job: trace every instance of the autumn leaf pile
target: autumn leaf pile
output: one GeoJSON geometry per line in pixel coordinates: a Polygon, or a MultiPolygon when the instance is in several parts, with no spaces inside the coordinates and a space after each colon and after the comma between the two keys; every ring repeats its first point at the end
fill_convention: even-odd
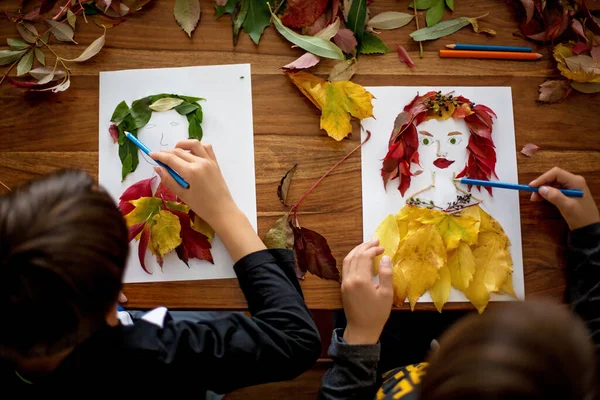
{"type": "Polygon", "coordinates": [[[593,93],[600,92],[600,36],[600,19],[592,14],[588,6],[589,1],[583,0],[507,0],[516,10],[521,20],[519,34],[531,40],[549,44],[558,68],[565,79],[547,81],[540,85],[539,102],[554,103],[564,100],[574,89],[583,93],[593,93]]]}
{"type": "MultiPolygon", "coordinates": [[[[398,189],[403,196],[409,188],[413,174],[410,169],[412,164],[419,164],[418,141],[417,126],[428,119],[445,120],[451,118],[464,120],[471,134],[467,148],[469,156],[465,169],[459,173],[458,178],[465,176],[473,179],[488,180],[495,175],[496,154],[492,138],[493,118],[497,116],[489,107],[480,104],[476,105],[463,96],[455,96],[438,92],[429,92],[424,95],[417,95],[403,110],[396,118],[388,145],[388,152],[383,160],[381,172],[384,186],[391,180],[399,178],[399,184],[398,189]]],[[[485,187],[491,195],[491,188],[485,187]]]]}
{"type": "Polygon", "coordinates": [[[214,231],[167,188],[161,184],[157,187],[156,192],[152,194],[152,182],[154,178],[150,178],[138,182],[127,189],[120,198],[119,207],[124,217],[129,230],[129,241],[135,239],[139,241],[138,250],[139,261],[145,272],[152,273],[146,268],[145,261],[146,252],[149,247],[162,269],[164,256],[175,251],[180,260],[188,265],[189,259],[194,258],[213,262],[211,251],[211,241],[214,236],[214,231]]]}
{"type": "Polygon", "coordinates": [[[86,61],[98,54],[105,44],[106,29],[119,24],[147,4],[151,0],[85,0],[61,2],[54,0],[33,0],[19,2],[18,10],[5,12],[10,21],[13,23],[21,39],[7,38],[8,50],[0,50],[0,66],[10,65],[0,82],[0,84],[6,80],[15,87],[29,91],[49,92],[58,93],[66,90],[71,86],[69,63],[86,61]],[[99,26],[104,28],[104,33],[85,48],[77,58],[67,58],[60,55],[53,42],[78,44],[74,37],[77,25],[88,21],[88,17],[99,26]],[[55,57],[54,62],[47,65],[46,58],[47,53],[55,57]],[[16,79],[8,75],[16,67],[16,79]],[[36,60],[39,66],[35,68],[36,60]]]}
{"type": "Polygon", "coordinates": [[[512,281],[512,260],[509,249],[510,242],[499,223],[477,205],[462,209],[458,215],[430,209],[407,205],[396,215],[390,215],[383,220],[377,229],[375,235],[385,249],[385,254],[374,260],[375,275],[382,256],[387,254],[393,261],[394,304],[399,307],[408,299],[412,311],[418,299],[428,291],[437,309],[440,313],[449,297],[451,287],[461,291],[481,314],[485,309],[492,293],[504,293],[515,297],[512,281]]]}
{"type": "Polygon", "coordinates": [[[171,94],[159,94],[142,98],[133,102],[130,108],[124,100],[118,104],[111,118],[112,123],[109,128],[109,132],[114,142],[119,144],[119,155],[122,165],[122,179],[124,180],[127,175],[136,170],[139,163],[138,150],[137,146],[125,137],[125,133],[128,132],[137,137],[138,131],[148,123],[153,112],[163,112],[174,110],[181,115],[185,115],[189,123],[188,130],[189,138],[201,140],[203,136],[203,132],[201,124],[203,120],[203,111],[201,106],[198,102],[205,99],[201,98],[171,94]]]}

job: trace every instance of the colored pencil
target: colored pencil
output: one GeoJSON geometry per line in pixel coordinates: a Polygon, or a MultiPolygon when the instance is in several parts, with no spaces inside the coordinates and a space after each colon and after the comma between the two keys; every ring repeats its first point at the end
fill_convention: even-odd
{"type": "MultiPolygon", "coordinates": [[[[539,188],[526,185],[501,182],[488,181],[482,180],[478,180],[466,178],[457,179],[455,180],[461,183],[467,185],[490,187],[505,189],[509,189],[530,192],[538,192],[539,188]]],[[[579,190],[567,189],[559,189],[565,196],[572,197],[583,197],[583,191],[579,190]]]]}
{"type": "Polygon", "coordinates": [[[537,53],[509,52],[499,52],[477,51],[455,50],[440,50],[440,56],[443,58],[465,58],[494,59],[517,60],[538,60],[543,57],[541,54],[537,53]]]}
{"type": "Polygon", "coordinates": [[[451,44],[446,46],[447,48],[455,50],[485,51],[490,51],[513,52],[533,52],[531,47],[505,46],[484,45],[470,44],[451,44]]]}
{"type": "MultiPolygon", "coordinates": [[[[154,160],[157,164],[165,168],[169,173],[175,180],[179,184],[185,189],[189,188],[189,183],[186,182],[177,172],[173,170],[168,166],[160,161],[154,160]]],[[[146,146],[135,136],[129,132],[126,132],[125,134],[127,138],[131,141],[141,150],[147,155],[150,156],[151,150],[146,146]]]]}

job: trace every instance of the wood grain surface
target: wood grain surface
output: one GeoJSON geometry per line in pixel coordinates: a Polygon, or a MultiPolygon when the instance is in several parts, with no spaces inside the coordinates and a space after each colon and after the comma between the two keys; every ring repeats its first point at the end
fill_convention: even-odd
{"type": "MultiPolygon", "coordinates": [[[[350,140],[335,142],[319,129],[319,112],[292,84],[279,68],[301,55],[271,27],[267,29],[257,48],[243,32],[236,48],[232,46],[230,16],[215,20],[212,0],[201,0],[202,14],[201,22],[190,40],[173,20],[173,0],[156,0],[124,23],[107,31],[106,45],[99,55],[85,63],[72,65],[72,85],[68,91],[54,95],[26,94],[5,83],[0,86],[0,181],[11,187],[58,168],[82,168],[97,177],[98,167],[98,139],[99,71],[240,63],[251,63],[254,121],[257,198],[260,236],[264,234],[275,220],[286,212],[276,196],[277,185],[282,175],[295,163],[299,165],[290,193],[290,199],[297,199],[331,166],[358,143],[358,123],[350,140]]],[[[468,27],[449,37],[426,43],[424,59],[418,58],[418,45],[407,35],[415,29],[413,24],[397,30],[382,32],[381,37],[392,50],[397,43],[404,45],[415,61],[416,69],[410,69],[400,62],[394,52],[384,56],[361,56],[354,82],[364,85],[512,86],[518,152],[525,143],[535,143],[542,149],[530,159],[517,153],[520,182],[526,183],[555,165],[586,177],[593,193],[600,199],[600,142],[598,138],[598,96],[574,93],[562,104],[548,105],[536,103],[538,85],[549,77],[558,76],[545,48],[533,48],[546,56],[539,62],[483,60],[439,59],[438,50],[449,43],[472,43],[510,45],[526,45],[525,41],[513,35],[517,26],[515,16],[502,0],[458,0],[453,17],[447,12],[445,18],[489,14],[479,24],[499,32],[495,38],[477,35],[468,27]]],[[[357,151],[303,202],[300,215],[301,224],[326,236],[340,267],[344,255],[362,240],[360,155],[357,151]]],[[[524,193],[519,204],[522,229],[526,298],[544,296],[562,300],[564,288],[563,268],[567,229],[558,212],[548,204],[531,204],[524,193]]],[[[235,279],[126,285],[124,290],[132,307],[147,308],[163,305],[176,309],[245,309],[246,303],[235,279]]],[[[340,309],[339,284],[308,276],[302,285],[307,303],[311,309],[340,309]]],[[[64,57],[75,57],[103,31],[96,26],[79,20],[76,36],[79,46],[59,43],[52,47],[64,57]]],[[[407,12],[408,0],[376,0],[370,7],[372,14],[394,10],[407,12]]],[[[3,14],[0,21],[0,40],[17,36],[16,30],[3,14]]],[[[334,62],[323,60],[313,71],[326,78],[334,62]]],[[[467,304],[454,303],[445,308],[472,308],[467,304]]],[[[2,2],[0,8],[10,9],[16,0],[2,2]]],[[[431,309],[432,305],[418,305],[417,309],[431,309]]],[[[385,136],[390,132],[374,132],[385,136]]]]}

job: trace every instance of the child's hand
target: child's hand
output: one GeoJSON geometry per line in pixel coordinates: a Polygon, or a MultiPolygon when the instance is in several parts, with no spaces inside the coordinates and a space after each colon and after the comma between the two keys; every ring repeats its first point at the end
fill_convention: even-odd
{"type": "Polygon", "coordinates": [[[201,143],[197,140],[185,140],[177,143],[176,149],[151,153],[151,157],[167,165],[180,174],[191,186],[187,189],[182,188],[163,167],[154,167],[159,175],[163,184],[172,191],[188,205],[200,217],[217,231],[228,215],[236,214],[237,207],[224,180],[211,145],[201,143]]]}
{"type": "Polygon", "coordinates": [[[536,187],[540,187],[539,194],[533,193],[531,197],[531,201],[539,201],[545,199],[557,207],[565,219],[571,230],[573,230],[587,226],[600,221],[600,214],[584,178],[570,173],[559,168],[555,167],[530,183],[530,186],[536,187]],[[564,195],[557,189],[551,186],[567,189],[582,189],[585,195],[581,198],[568,197],[564,195]]]}
{"type": "Polygon", "coordinates": [[[379,269],[379,285],[372,283],[372,270],[374,257],[383,253],[385,248],[377,246],[379,241],[375,239],[357,246],[349,253],[343,261],[342,281],[342,297],[344,309],[347,319],[347,325],[344,335],[344,340],[350,344],[376,344],[390,314],[393,300],[392,273],[392,267],[390,258],[386,256],[382,258],[379,269]]]}

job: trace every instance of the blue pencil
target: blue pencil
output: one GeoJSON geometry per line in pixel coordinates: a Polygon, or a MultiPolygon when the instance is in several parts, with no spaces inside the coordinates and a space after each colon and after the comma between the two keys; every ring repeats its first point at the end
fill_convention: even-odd
{"type": "Polygon", "coordinates": [[[446,46],[447,48],[457,50],[483,51],[489,51],[512,52],[533,52],[531,47],[504,46],[483,45],[469,44],[451,44],[446,46]]]}
{"type": "MultiPolygon", "coordinates": [[[[463,184],[468,185],[490,187],[506,189],[519,190],[529,192],[538,192],[539,187],[532,187],[527,185],[498,182],[470,179],[466,178],[456,179],[456,180],[463,184]]],[[[559,189],[565,196],[572,197],[583,197],[583,191],[579,190],[565,189],[559,189]]]]}
{"type": "MultiPolygon", "coordinates": [[[[173,170],[168,166],[161,162],[156,160],[154,160],[157,164],[165,168],[176,181],[185,189],[189,188],[189,183],[186,182],[178,173],[173,170]]],[[[125,132],[126,137],[131,141],[141,150],[147,155],[149,156],[151,152],[149,148],[142,143],[138,138],[129,132],[125,132]]]]}

